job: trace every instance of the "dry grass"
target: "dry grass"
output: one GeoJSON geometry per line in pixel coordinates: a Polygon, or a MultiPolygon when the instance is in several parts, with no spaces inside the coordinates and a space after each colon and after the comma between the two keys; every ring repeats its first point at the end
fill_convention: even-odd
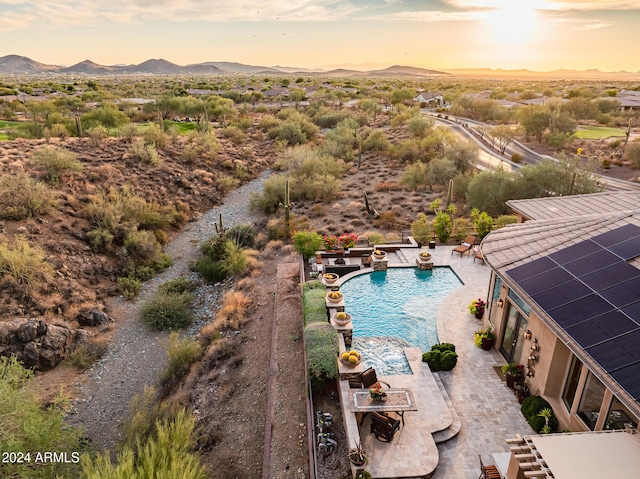
{"type": "Polygon", "coordinates": [[[245,313],[252,300],[239,291],[228,291],[223,298],[223,304],[216,314],[214,325],[217,330],[237,330],[245,322],[246,318],[245,313]]]}

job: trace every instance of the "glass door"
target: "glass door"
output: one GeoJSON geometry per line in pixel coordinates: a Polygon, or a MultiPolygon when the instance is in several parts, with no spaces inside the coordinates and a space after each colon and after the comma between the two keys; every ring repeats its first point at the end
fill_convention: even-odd
{"type": "Polygon", "coordinates": [[[528,326],[528,321],[510,302],[506,302],[509,310],[500,351],[504,358],[509,362],[518,362],[521,356],[524,340],[524,334],[528,326]]]}

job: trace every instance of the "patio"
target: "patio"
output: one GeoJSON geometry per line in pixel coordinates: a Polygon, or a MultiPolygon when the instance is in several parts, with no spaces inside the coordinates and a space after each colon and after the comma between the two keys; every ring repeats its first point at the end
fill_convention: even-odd
{"type": "MultiPolygon", "coordinates": [[[[361,440],[369,458],[368,471],[376,478],[436,478],[476,479],[480,473],[478,454],[486,464],[494,463],[493,453],[508,453],[510,449],[505,439],[516,434],[529,435],[533,433],[520,411],[520,407],[512,391],[507,388],[495,372],[493,366],[504,364],[504,360],[495,350],[484,351],[473,344],[473,333],[482,324],[468,312],[467,307],[472,299],[486,296],[490,275],[489,267],[473,261],[473,255],[451,255],[452,246],[440,246],[431,250],[434,266],[450,266],[465,284],[445,298],[437,314],[438,334],[440,341],[454,343],[459,356],[457,366],[450,372],[431,373],[425,363],[421,361],[421,352],[416,347],[405,350],[414,374],[380,377],[394,387],[411,389],[415,398],[418,410],[405,412],[405,422],[390,443],[378,442],[369,431],[368,418],[359,427],[355,413],[349,413],[349,387],[347,381],[340,381],[341,398],[349,447],[361,440]]],[[[402,248],[388,257],[390,267],[414,265],[420,248],[402,248]]]]}

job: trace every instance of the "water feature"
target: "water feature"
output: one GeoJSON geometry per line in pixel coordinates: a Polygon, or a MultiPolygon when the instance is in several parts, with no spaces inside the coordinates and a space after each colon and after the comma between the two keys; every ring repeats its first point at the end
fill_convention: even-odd
{"type": "Polygon", "coordinates": [[[421,272],[416,268],[391,268],[385,272],[375,272],[357,276],[345,282],[340,289],[345,295],[345,309],[353,318],[353,348],[362,353],[365,367],[374,366],[380,375],[399,374],[411,374],[411,370],[401,348],[410,346],[417,347],[424,351],[428,351],[432,345],[439,342],[437,334],[436,315],[442,300],[451,292],[463,284],[450,268],[443,267],[421,272]]]}

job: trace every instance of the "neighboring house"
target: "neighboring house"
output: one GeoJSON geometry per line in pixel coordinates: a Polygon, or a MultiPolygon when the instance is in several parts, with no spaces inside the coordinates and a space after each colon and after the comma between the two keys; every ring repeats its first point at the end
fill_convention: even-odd
{"type": "Polygon", "coordinates": [[[413,102],[424,103],[428,107],[444,107],[444,102],[443,95],[439,93],[427,92],[420,92],[417,96],[413,98],[413,102]]]}
{"type": "Polygon", "coordinates": [[[524,222],[504,227],[489,234],[480,245],[485,262],[493,269],[489,296],[489,320],[496,331],[496,347],[507,361],[525,364],[531,391],[549,400],[562,428],[578,431],[621,429],[637,430],[640,416],[640,192],[609,192],[596,194],[509,201],[509,205],[524,222]]]}
{"type": "Polygon", "coordinates": [[[615,98],[619,103],[617,110],[623,111],[628,110],[640,110],[640,92],[632,90],[624,90],[620,92],[615,98]]]}

